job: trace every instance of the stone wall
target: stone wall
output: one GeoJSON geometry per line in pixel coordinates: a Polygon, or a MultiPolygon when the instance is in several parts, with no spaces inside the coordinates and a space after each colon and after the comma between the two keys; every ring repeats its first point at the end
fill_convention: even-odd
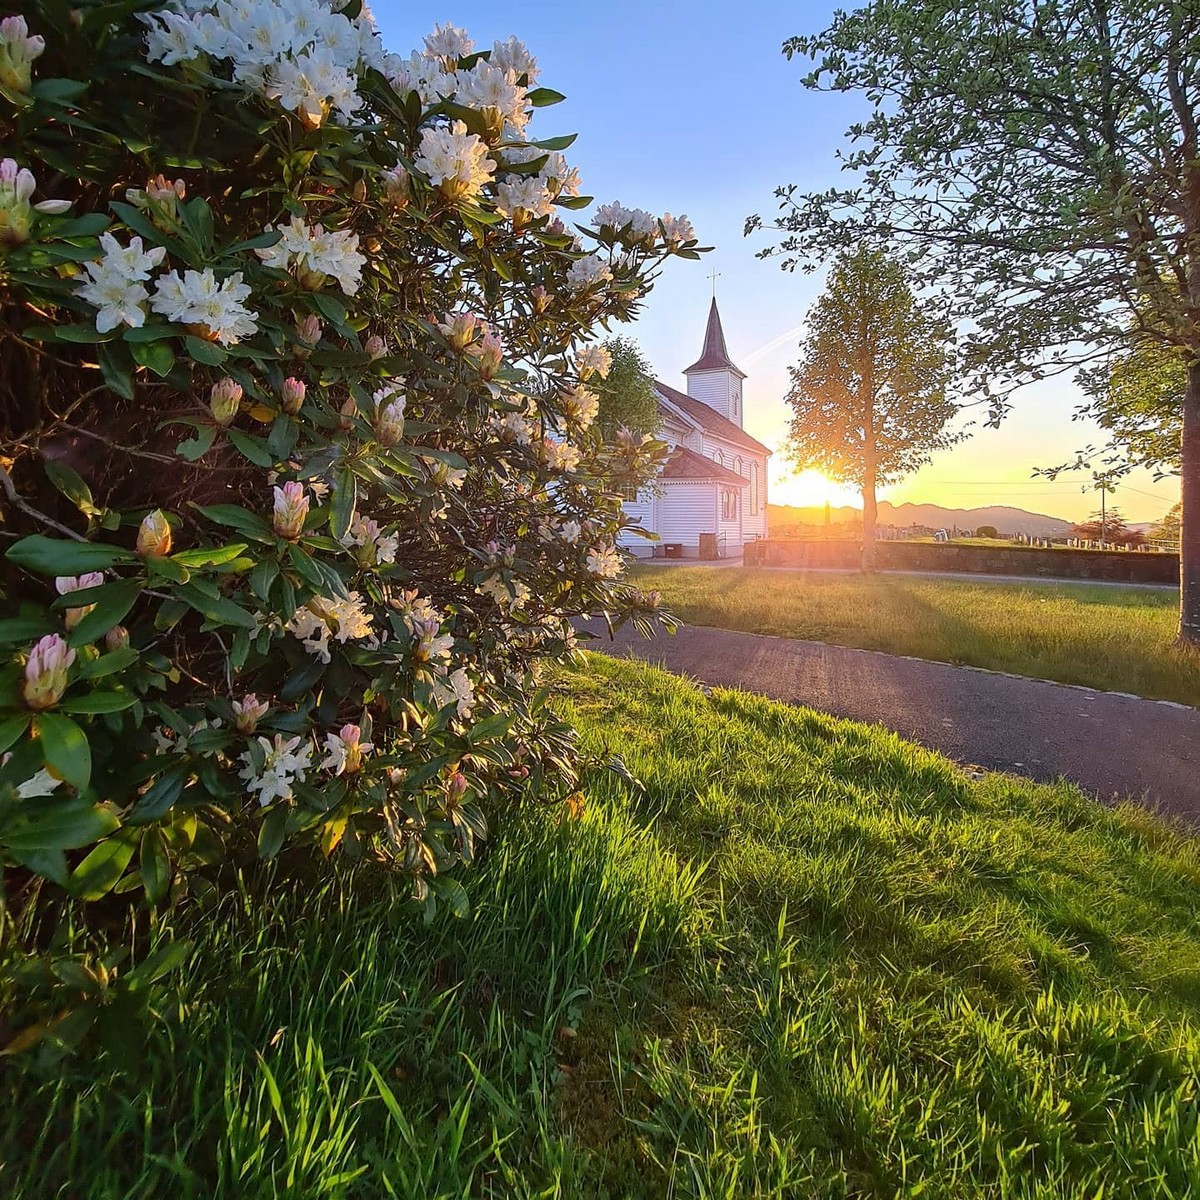
{"type": "MultiPolygon", "coordinates": [[[[1129,551],[1125,552],[1073,549],[1047,549],[1008,545],[986,546],[893,541],[876,543],[876,560],[878,569],[980,574],[999,574],[1145,583],[1177,584],[1179,580],[1179,559],[1177,554],[1129,551]]],[[[769,539],[746,544],[744,562],[746,566],[858,569],[861,562],[861,543],[853,540],[831,540],[769,539]]]]}

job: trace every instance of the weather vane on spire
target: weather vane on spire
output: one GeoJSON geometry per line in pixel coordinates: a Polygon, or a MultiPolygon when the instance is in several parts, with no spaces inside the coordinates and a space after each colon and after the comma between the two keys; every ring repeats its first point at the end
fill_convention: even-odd
{"type": "Polygon", "coordinates": [[[709,277],[712,283],[712,294],[714,300],[715,298],[715,293],[716,279],[720,277],[720,273],[716,272],[715,268],[709,277]]]}

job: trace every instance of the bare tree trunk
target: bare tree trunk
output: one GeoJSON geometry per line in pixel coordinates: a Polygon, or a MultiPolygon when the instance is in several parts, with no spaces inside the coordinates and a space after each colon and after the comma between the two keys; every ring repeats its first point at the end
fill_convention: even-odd
{"type": "Polygon", "coordinates": [[[1180,607],[1179,643],[1200,649],[1200,360],[1190,362],[1183,411],[1181,454],[1180,607]]]}
{"type": "Polygon", "coordinates": [[[862,494],[863,499],[862,560],[862,571],[874,572],[876,563],[876,536],[877,514],[876,487],[876,471],[873,445],[866,450],[862,494]]]}

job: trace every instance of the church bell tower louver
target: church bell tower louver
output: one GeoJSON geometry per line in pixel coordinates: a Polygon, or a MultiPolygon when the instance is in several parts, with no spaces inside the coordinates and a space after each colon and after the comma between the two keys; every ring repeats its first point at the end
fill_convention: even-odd
{"type": "Polygon", "coordinates": [[[729,357],[715,295],[710,308],[702,353],[699,359],[684,371],[687,381],[687,392],[689,396],[706,404],[739,426],[743,426],[743,411],[742,383],[747,377],[732,361],[729,357]]]}

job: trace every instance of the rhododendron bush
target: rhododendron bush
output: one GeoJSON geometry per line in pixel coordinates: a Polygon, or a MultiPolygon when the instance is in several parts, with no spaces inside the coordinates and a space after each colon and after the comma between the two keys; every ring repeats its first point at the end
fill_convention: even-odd
{"type": "Polygon", "coordinates": [[[377,859],[410,876],[418,899],[463,900],[447,869],[474,855],[491,815],[523,793],[564,796],[575,784],[573,741],[537,690],[537,666],[572,652],[576,617],[652,620],[658,600],[620,582],[620,490],[654,473],[666,447],[631,435],[599,436],[591,381],[607,371],[607,354],[594,343],[612,322],[630,319],[666,258],[698,256],[688,220],[606,205],[590,227],[573,223],[588,202],[565,155],[570,137],[541,136],[536,111],[562,98],[539,84],[537,62],[517,40],[477,48],[462,30],[441,26],[408,58],[386,52],[365,9],[310,0],[178,0],[165,4],[40,0],[0,23],[0,294],[3,304],[2,429],[5,665],[0,676],[0,842],[10,899],[37,876],[84,900],[127,891],[159,907],[219,878],[222,865],[296,846],[320,855],[377,859]]]}

